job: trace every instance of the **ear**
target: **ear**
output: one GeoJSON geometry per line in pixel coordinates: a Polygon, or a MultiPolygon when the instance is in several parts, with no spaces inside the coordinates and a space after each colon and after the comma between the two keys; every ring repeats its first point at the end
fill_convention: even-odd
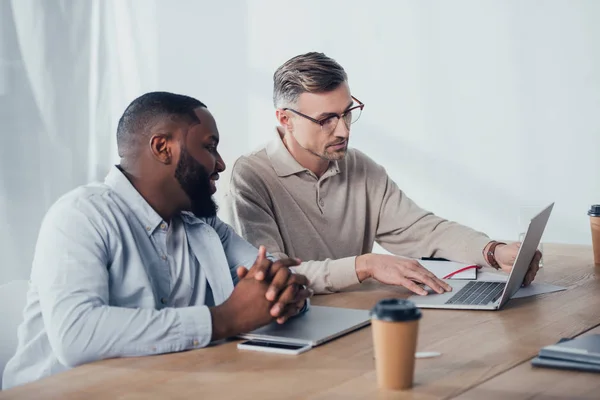
{"type": "Polygon", "coordinates": [[[153,155],[155,159],[162,163],[167,165],[173,163],[174,157],[173,146],[174,142],[171,134],[156,134],[151,137],[150,142],[150,148],[153,155]]]}
{"type": "Polygon", "coordinates": [[[277,109],[276,112],[276,117],[280,125],[286,129],[291,131],[293,128],[292,120],[288,115],[283,109],[277,109]]]}

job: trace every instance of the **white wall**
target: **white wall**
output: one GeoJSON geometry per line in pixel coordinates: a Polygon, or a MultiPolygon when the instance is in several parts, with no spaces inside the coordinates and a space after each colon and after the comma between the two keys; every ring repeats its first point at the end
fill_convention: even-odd
{"type": "MultiPolygon", "coordinates": [[[[517,239],[521,208],[557,202],[544,238],[546,242],[591,243],[586,211],[591,203],[600,203],[600,158],[597,154],[600,144],[600,111],[600,2],[571,0],[439,1],[289,0],[266,0],[201,3],[181,0],[159,3],[160,88],[194,95],[207,103],[217,119],[222,137],[221,150],[230,168],[236,157],[270,140],[275,121],[271,97],[273,71],[288,58],[306,51],[320,50],[339,61],[348,71],[352,93],[367,104],[360,121],[354,126],[350,144],[361,149],[384,166],[400,186],[424,208],[484,231],[496,238],[517,239]]],[[[217,198],[221,200],[228,183],[228,174],[220,182],[217,198]]]]}
{"type": "Polygon", "coordinates": [[[244,1],[200,2],[193,0],[157,1],[159,19],[157,26],[158,33],[159,73],[157,90],[165,90],[192,96],[205,103],[216,119],[221,136],[219,150],[228,167],[218,183],[217,201],[222,204],[231,168],[235,159],[246,151],[248,147],[247,103],[248,83],[246,62],[247,48],[245,41],[246,31],[246,10],[244,1]]]}
{"type": "MultiPolygon", "coordinates": [[[[590,237],[586,211],[591,203],[600,203],[600,111],[600,2],[593,0],[414,1],[356,0],[232,0],[220,2],[131,0],[105,3],[102,29],[97,32],[110,51],[98,52],[94,61],[79,53],[70,58],[58,52],[68,40],[47,40],[45,54],[56,71],[70,71],[75,62],[101,65],[110,54],[111,68],[100,68],[105,85],[95,81],[99,95],[96,113],[101,125],[90,126],[89,132],[67,124],[60,131],[67,139],[54,143],[60,154],[37,139],[43,132],[31,92],[21,61],[18,48],[9,44],[12,16],[7,5],[21,2],[1,3],[0,99],[5,106],[0,114],[5,155],[0,176],[3,233],[0,242],[4,259],[0,265],[0,282],[27,277],[41,216],[55,197],[91,176],[100,179],[116,158],[114,132],[108,141],[106,125],[116,126],[116,115],[133,97],[132,88],[173,91],[192,95],[207,103],[218,122],[222,137],[221,151],[230,168],[238,156],[270,139],[275,121],[271,98],[273,71],[285,60],[305,51],[320,50],[338,60],[347,69],[353,94],[367,104],[361,120],[353,127],[352,143],[385,166],[394,180],[422,206],[500,238],[516,238],[520,206],[557,203],[547,231],[545,241],[588,244],[590,237]],[[58,174],[41,161],[61,158],[62,151],[88,159],[83,170],[68,168],[58,174]],[[77,148],[69,137],[80,140],[82,135],[104,144],[101,148],[77,148]],[[65,175],[86,171],[82,178],[66,180],[65,175]],[[115,157],[106,157],[111,146],[115,157]]],[[[43,7],[45,13],[59,13],[65,33],[90,22],[49,4],[43,7]]],[[[69,94],[56,79],[45,79],[57,86],[57,105],[80,104],[80,97],[69,94]]],[[[219,183],[218,201],[227,190],[228,173],[219,183]]],[[[59,75],[71,83],[69,74],[59,75]]]]}
{"type": "Polygon", "coordinates": [[[247,48],[249,75],[248,97],[250,147],[254,147],[270,137],[275,120],[271,100],[271,76],[276,67],[292,56],[307,51],[322,51],[339,61],[348,71],[352,93],[367,104],[360,120],[353,128],[350,145],[360,148],[384,166],[403,190],[423,207],[486,232],[497,238],[516,239],[521,206],[541,206],[556,200],[556,206],[544,238],[545,242],[590,243],[589,223],[586,214],[590,204],[600,202],[600,19],[600,1],[477,1],[287,1],[248,1],[248,29],[247,48]]]}

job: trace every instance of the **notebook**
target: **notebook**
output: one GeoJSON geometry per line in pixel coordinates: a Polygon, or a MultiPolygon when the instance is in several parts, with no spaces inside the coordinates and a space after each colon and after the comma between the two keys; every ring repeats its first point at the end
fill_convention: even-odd
{"type": "Polygon", "coordinates": [[[600,373],[600,364],[596,364],[580,362],[569,361],[558,359],[542,357],[537,357],[531,360],[531,364],[536,367],[542,367],[560,369],[576,370],[580,371],[591,372],[595,372],[600,373]]]}
{"type": "Polygon", "coordinates": [[[559,342],[559,343],[542,348],[539,353],[539,357],[545,358],[549,358],[574,362],[590,363],[600,365],[600,334],[593,334],[565,340],[559,342]]]}
{"type": "Polygon", "coordinates": [[[449,261],[427,260],[417,260],[423,267],[427,269],[440,279],[458,279],[473,280],[477,279],[477,267],[473,265],[449,261]]]}

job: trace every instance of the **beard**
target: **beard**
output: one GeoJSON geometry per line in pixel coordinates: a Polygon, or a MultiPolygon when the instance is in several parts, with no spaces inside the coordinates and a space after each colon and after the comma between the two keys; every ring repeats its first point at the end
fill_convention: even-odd
{"type": "Polygon", "coordinates": [[[212,197],[212,191],[210,181],[210,176],[206,168],[192,157],[184,147],[181,152],[180,159],[176,167],[175,173],[175,177],[184,191],[190,199],[191,207],[191,212],[198,218],[208,218],[216,216],[218,208],[212,197]]]}
{"type": "Polygon", "coordinates": [[[322,154],[321,153],[321,158],[322,158],[329,161],[337,161],[342,160],[345,156],[347,152],[348,148],[348,141],[346,141],[345,147],[342,149],[336,151],[330,152],[327,151],[329,147],[329,144],[326,148],[322,154]]]}
{"type": "Polygon", "coordinates": [[[314,150],[309,147],[304,147],[298,139],[294,136],[292,130],[292,135],[297,144],[303,149],[316,156],[324,160],[329,161],[338,161],[343,159],[347,153],[349,140],[346,138],[344,148],[333,152],[328,152],[329,147],[336,144],[340,144],[340,140],[333,143],[327,144],[325,148],[321,150],[314,149],[314,150]]]}
{"type": "Polygon", "coordinates": [[[348,148],[348,142],[347,140],[344,148],[336,151],[330,152],[328,150],[331,145],[326,145],[325,149],[321,151],[314,151],[308,148],[306,148],[301,145],[300,146],[304,149],[326,161],[337,161],[342,160],[345,156],[347,152],[348,148]]]}

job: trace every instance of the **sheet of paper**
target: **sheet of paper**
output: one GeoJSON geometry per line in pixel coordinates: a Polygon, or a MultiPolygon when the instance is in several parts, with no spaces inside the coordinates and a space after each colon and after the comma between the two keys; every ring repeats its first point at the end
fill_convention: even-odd
{"type": "Polygon", "coordinates": [[[512,298],[520,298],[532,296],[540,294],[550,293],[555,292],[566,290],[565,287],[558,286],[550,284],[538,282],[538,283],[534,282],[529,286],[520,288],[517,292],[512,298]]]}
{"type": "MultiPolygon", "coordinates": [[[[469,265],[455,262],[446,261],[418,260],[417,261],[424,267],[433,273],[437,277],[441,279],[448,275],[469,265]]],[[[461,279],[472,280],[477,279],[476,270],[475,268],[472,268],[454,275],[449,279],[461,279]]]]}
{"type": "MultiPolygon", "coordinates": [[[[512,298],[514,299],[528,297],[536,295],[561,291],[567,288],[559,286],[540,282],[534,282],[529,286],[520,288],[517,292],[512,298]]],[[[508,275],[496,273],[485,271],[480,271],[477,275],[477,280],[488,281],[505,281],[508,279],[508,275]]]]}

